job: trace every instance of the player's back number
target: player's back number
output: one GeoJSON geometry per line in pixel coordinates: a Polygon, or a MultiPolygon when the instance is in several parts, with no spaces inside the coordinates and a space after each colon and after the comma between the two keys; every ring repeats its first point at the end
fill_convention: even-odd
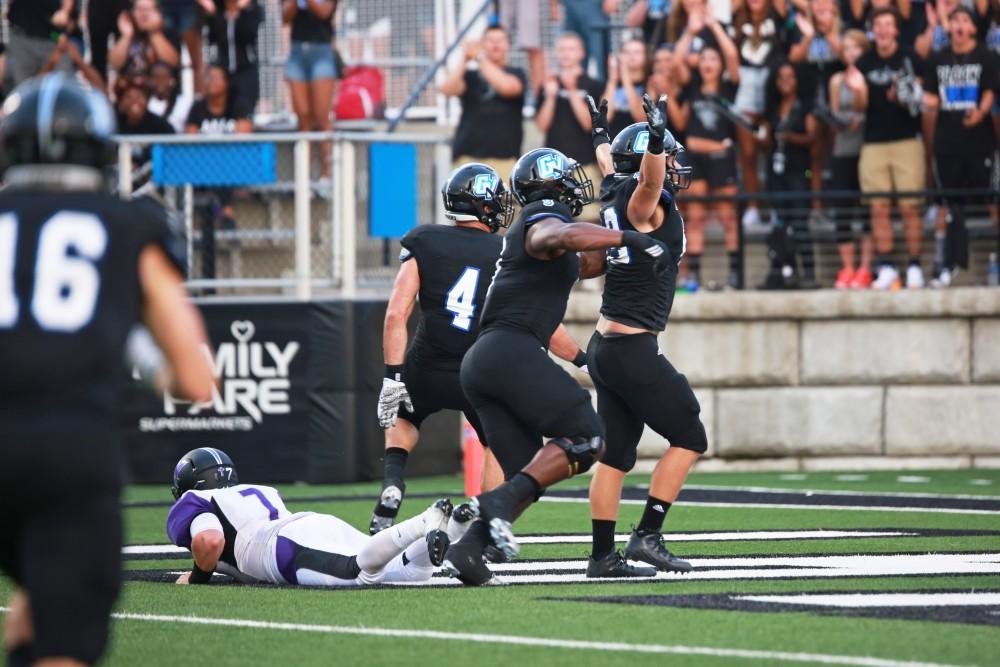
{"type": "Polygon", "coordinates": [[[465,267],[464,271],[447,293],[445,309],[453,315],[451,325],[463,331],[470,331],[476,307],[475,300],[480,274],[480,269],[476,267],[465,267]]]}
{"type": "Polygon", "coordinates": [[[75,332],[90,322],[93,316],[100,290],[100,275],[96,265],[105,254],[108,239],[106,229],[97,216],[79,211],[59,211],[46,220],[40,227],[37,253],[35,258],[33,288],[31,295],[18,295],[16,291],[15,273],[20,226],[17,216],[11,212],[0,214],[0,329],[13,328],[18,324],[22,299],[30,299],[30,314],[41,329],[52,332],[69,333],[75,332]]]}

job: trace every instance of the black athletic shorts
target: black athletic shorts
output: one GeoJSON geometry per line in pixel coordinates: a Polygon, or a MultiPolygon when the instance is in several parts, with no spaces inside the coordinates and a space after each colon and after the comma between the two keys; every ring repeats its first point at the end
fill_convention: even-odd
{"type": "Polygon", "coordinates": [[[684,151],[692,168],[692,180],[707,180],[710,188],[719,188],[738,184],[737,173],[737,160],[735,150],[731,147],[725,150],[712,153],[698,153],[690,151],[684,151]]]}
{"type": "Polygon", "coordinates": [[[657,340],[653,334],[614,335],[603,336],[595,331],[588,346],[588,368],[597,391],[598,411],[607,427],[606,451],[602,463],[626,472],[635,465],[637,446],[646,423],[673,446],[704,452],[707,444],[705,430],[699,416],[700,406],[686,377],[678,372],[659,351],[657,340]]]}
{"type": "Polygon", "coordinates": [[[438,369],[418,364],[408,353],[405,363],[405,383],[414,408],[413,412],[406,410],[405,406],[401,406],[398,416],[414,425],[418,429],[427,417],[441,410],[447,409],[461,411],[477,433],[481,444],[489,446],[478,416],[462,390],[459,371],[438,369]]]}
{"type": "Polygon", "coordinates": [[[588,439],[604,435],[603,424],[592,406],[588,392],[550,358],[546,350],[532,334],[514,329],[492,329],[481,334],[464,358],[461,369],[462,387],[480,418],[488,441],[504,472],[505,478],[509,479],[527,465],[543,445],[543,438],[567,437],[588,439]]]}
{"type": "Polygon", "coordinates": [[[120,463],[116,449],[107,442],[91,442],[69,436],[60,439],[4,436],[5,465],[0,468],[0,566],[29,596],[33,617],[34,640],[31,660],[63,655],[93,665],[106,647],[111,611],[121,586],[122,529],[120,507],[120,463]]]}

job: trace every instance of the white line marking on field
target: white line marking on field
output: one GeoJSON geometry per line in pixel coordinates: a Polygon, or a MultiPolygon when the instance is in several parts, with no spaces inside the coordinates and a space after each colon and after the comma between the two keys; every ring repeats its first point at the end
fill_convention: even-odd
{"type": "Polygon", "coordinates": [[[929,477],[922,476],[906,475],[901,476],[897,476],[896,480],[901,483],[926,483],[930,481],[929,477]]]}
{"type": "Polygon", "coordinates": [[[958,606],[993,606],[1000,605],[1000,593],[994,592],[980,593],[971,592],[967,593],[873,593],[839,594],[770,595],[735,596],[733,599],[798,605],[825,606],[843,608],[880,608],[958,606]]]}
{"type": "MultiPolygon", "coordinates": [[[[424,639],[491,644],[500,644],[597,651],[657,654],[695,655],[769,661],[797,662],[864,667],[950,667],[939,663],[914,662],[859,656],[691,646],[588,641],[528,636],[408,629],[323,625],[189,616],[159,615],[123,612],[111,614],[114,619],[147,622],[201,625],[313,633],[424,639]]],[[[9,608],[0,606],[0,612],[8,612],[9,608]]]]}
{"type": "Polygon", "coordinates": [[[124,554],[142,555],[151,554],[163,554],[167,555],[172,554],[185,554],[190,553],[188,549],[171,544],[164,544],[160,545],[136,545],[123,547],[122,552],[124,554]]]}
{"type": "Polygon", "coordinates": [[[779,476],[779,479],[787,481],[800,481],[808,479],[808,475],[799,473],[791,473],[789,474],[783,474],[779,476]]]}
{"type": "Polygon", "coordinates": [[[993,484],[993,480],[989,479],[973,479],[968,482],[972,485],[979,486],[988,486],[993,484]]]}
{"type": "MultiPolygon", "coordinates": [[[[928,508],[872,506],[805,505],[795,504],[761,503],[743,503],[680,501],[675,505],[686,507],[740,508],[755,509],[791,509],[814,510],[831,510],[885,512],[934,513],[985,515],[999,515],[998,511],[975,509],[928,508]]],[[[573,498],[544,496],[539,500],[547,502],[578,503],[589,503],[588,498],[573,498]]],[[[621,504],[645,505],[645,500],[628,500],[622,499],[621,504]]],[[[827,492],[804,492],[808,493],[829,493],[827,492]]],[[[974,497],[978,499],[983,499],[982,495],[974,497]]]]}
{"type": "Polygon", "coordinates": [[[751,486],[747,487],[720,486],[689,484],[685,484],[684,488],[711,491],[733,491],[769,494],[816,494],[855,497],[883,496],[913,498],[935,498],[981,500],[987,500],[996,499],[996,496],[968,494],[944,494],[921,492],[858,491],[848,490],[811,489],[760,487],[751,486]]]}

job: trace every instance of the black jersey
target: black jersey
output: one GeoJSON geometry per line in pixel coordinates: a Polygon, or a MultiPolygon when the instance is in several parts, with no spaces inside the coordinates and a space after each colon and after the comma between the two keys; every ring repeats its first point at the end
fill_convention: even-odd
{"type": "Polygon", "coordinates": [[[421,225],[409,231],[402,240],[401,262],[416,258],[420,279],[419,297],[422,315],[411,349],[417,364],[444,370],[458,370],[464,355],[478,334],[481,311],[493,272],[500,254],[502,241],[498,236],[475,228],[438,225],[421,225]]]}
{"type": "Polygon", "coordinates": [[[569,252],[550,260],[540,260],[529,255],[524,247],[527,230],[534,222],[548,218],[557,218],[572,223],[572,213],[568,207],[552,200],[544,200],[526,204],[504,238],[502,251],[487,299],[482,318],[483,331],[499,328],[512,328],[526,331],[532,334],[547,348],[552,335],[563,319],[570,291],[579,277],[579,258],[575,252],[569,252]]]}
{"type": "MultiPolygon", "coordinates": [[[[607,319],[630,326],[659,332],[665,328],[674,297],[678,265],[684,253],[686,243],[683,220],[672,194],[667,190],[662,190],[660,202],[665,212],[665,220],[659,228],[648,235],[666,245],[675,260],[663,274],[656,275],[652,266],[655,260],[646,254],[622,247],[609,249],[601,312],[607,319]]],[[[638,184],[638,174],[627,176],[614,175],[606,177],[601,187],[602,221],[607,228],[617,231],[636,230],[627,218],[628,203],[638,184]]]]}
{"type": "Polygon", "coordinates": [[[34,435],[69,433],[91,438],[109,436],[114,428],[113,412],[120,381],[125,377],[123,350],[129,330],[140,317],[141,293],[137,262],[142,248],[153,242],[169,247],[172,234],[163,210],[97,193],[10,189],[0,193],[0,417],[6,431],[34,435]]]}

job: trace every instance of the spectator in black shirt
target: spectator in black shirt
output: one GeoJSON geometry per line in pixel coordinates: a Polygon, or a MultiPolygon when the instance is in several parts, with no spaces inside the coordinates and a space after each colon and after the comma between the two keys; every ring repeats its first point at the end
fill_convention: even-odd
{"type": "Polygon", "coordinates": [[[110,37],[114,37],[115,41],[121,36],[118,30],[118,18],[121,13],[129,11],[131,3],[127,0],[87,0],[85,13],[90,45],[90,61],[93,67],[106,79],[108,78],[108,43],[110,37]]]}
{"type": "MultiPolygon", "coordinates": [[[[555,51],[559,72],[546,78],[539,101],[536,123],[540,130],[545,133],[545,146],[558,150],[579,163],[595,182],[601,181],[598,172],[594,169],[595,157],[591,136],[591,119],[586,100],[587,95],[599,100],[604,86],[586,74],[583,69],[585,54],[583,42],[576,33],[565,33],[558,39],[555,51]]],[[[585,217],[597,219],[593,209],[585,217]]]]}
{"type": "Polygon", "coordinates": [[[520,153],[523,136],[522,117],[526,78],[523,70],[508,65],[510,42],[508,33],[500,26],[489,26],[480,40],[470,40],[465,43],[463,64],[448,74],[440,89],[443,94],[460,98],[462,111],[452,144],[453,161],[457,164],[473,161],[486,163],[507,180],[520,153]],[[478,63],[478,69],[467,69],[471,62],[478,63]]]}
{"type": "Polygon", "coordinates": [[[181,92],[174,70],[164,63],[156,63],[151,68],[149,81],[150,93],[148,106],[150,111],[168,121],[176,133],[184,132],[188,116],[194,100],[187,94],[181,92]]]}
{"type": "MultiPolygon", "coordinates": [[[[739,191],[735,150],[736,127],[723,113],[724,100],[731,100],[739,82],[739,59],[734,43],[720,30],[721,53],[713,47],[705,47],[699,55],[699,66],[697,72],[690,72],[683,63],[683,54],[678,54],[680,82],[686,85],[679,97],[668,99],[668,111],[672,126],[686,134],[687,157],[692,168],[692,181],[688,193],[693,196],[716,195],[722,198],[711,205],[725,232],[725,242],[729,257],[728,286],[735,288],[741,287],[741,263],[735,203],[729,198],[739,191]]],[[[689,201],[684,203],[687,240],[687,289],[695,292],[700,286],[700,258],[704,249],[704,232],[706,206],[704,202],[689,201]]]]}
{"type": "MultiPolygon", "coordinates": [[[[862,96],[866,101],[864,139],[859,162],[859,178],[862,192],[917,191],[926,187],[924,146],[920,139],[920,88],[915,77],[920,74],[921,64],[913,50],[898,43],[899,16],[893,8],[881,8],[872,13],[872,22],[875,47],[859,60],[858,68],[865,77],[865,87],[862,96]]],[[[884,197],[869,198],[872,230],[877,256],[878,273],[872,287],[876,289],[891,289],[899,284],[899,273],[892,259],[893,233],[890,218],[890,198],[884,197]]],[[[903,220],[909,265],[906,271],[906,286],[916,288],[923,287],[924,283],[920,262],[923,229],[919,208],[922,198],[913,196],[898,199],[903,220]]]]}
{"type": "MultiPolygon", "coordinates": [[[[777,68],[769,81],[768,99],[765,114],[765,136],[761,142],[769,149],[768,190],[777,193],[798,193],[802,195],[809,191],[810,148],[816,140],[817,124],[808,104],[799,96],[800,77],[795,66],[785,62],[777,68]]],[[[776,270],[782,276],[781,287],[815,287],[815,257],[808,223],[809,199],[804,196],[798,199],[778,200],[774,206],[778,230],[791,236],[801,265],[801,272],[795,265],[795,257],[785,258],[772,257],[772,271],[776,270]]],[[[779,287],[773,280],[767,287],[779,287]]]]}
{"type": "Polygon", "coordinates": [[[714,19],[714,15],[706,0],[681,0],[675,4],[670,12],[667,27],[666,41],[674,45],[675,51],[686,53],[685,64],[692,70],[697,69],[699,52],[708,45],[718,49],[718,41],[712,27],[719,24],[714,19]]]}
{"type": "Polygon", "coordinates": [[[646,118],[642,105],[642,95],[646,92],[645,86],[648,75],[647,66],[647,58],[645,46],[640,40],[632,39],[623,43],[617,56],[610,56],[608,64],[608,78],[603,97],[609,101],[608,117],[610,138],[612,139],[624,128],[636,122],[643,122],[646,118]]]}
{"type": "Polygon", "coordinates": [[[173,40],[164,33],[163,21],[155,0],[135,0],[130,11],[121,13],[118,18],[118,28],[121,36],[114,44],[108,53],[108,62],[117,72],[118,76],[126,77],[149,76],[150,67],[157,62],[163,62],[176,69],[180,63],[179,51],[174,45],[173,40]]]}
{"type": "Polygon", "coordinates": [[[218,5],[214,2],[206,3],[205,11],[209,45],[212,51],[210,59],[224,68],[227,72],[231,90],[248,108],[255,108],[260,96],[258,50],[258,29],[263,20],[263,12],[255,0],[221,0],[218,5]]]}
{"type": "MultiPolygon", "coordinates": [[[[1000,81],[995,58],[976,39],[976,26],[972,12],[964,7],[959,7],[949,16],[950,47],[932,55],[926,65],[923,83],[925,108],[923,127],[928,145],[932,146],[934,173],[937,186],[943,189],[986,189],[990,188],[996,142],[991,121],[991,112],[1000,81]]],[[[959,198],[945,197],[950,219],[946,230],[942,252],[943,260],[937,279],[939,284],[947,286],[956,267],[968,268],[968,252],[964,209],[966,202],[959,198]]]]}
{"type": "MultiPolygon", "coordinates": [[[[148,110],[149,94],[143,82],[138,79],[117,79],[115,86],[116,107],[119,134],[126,135],[174,134],[174,129],[166,120],[148,110]]],[[[150,160],[151,146],[134,144],[131,151],[134,169],[150,160]]],[[[133,182],[134,187],[140,187],[148,177],[141,182],[133,182]]]]}

